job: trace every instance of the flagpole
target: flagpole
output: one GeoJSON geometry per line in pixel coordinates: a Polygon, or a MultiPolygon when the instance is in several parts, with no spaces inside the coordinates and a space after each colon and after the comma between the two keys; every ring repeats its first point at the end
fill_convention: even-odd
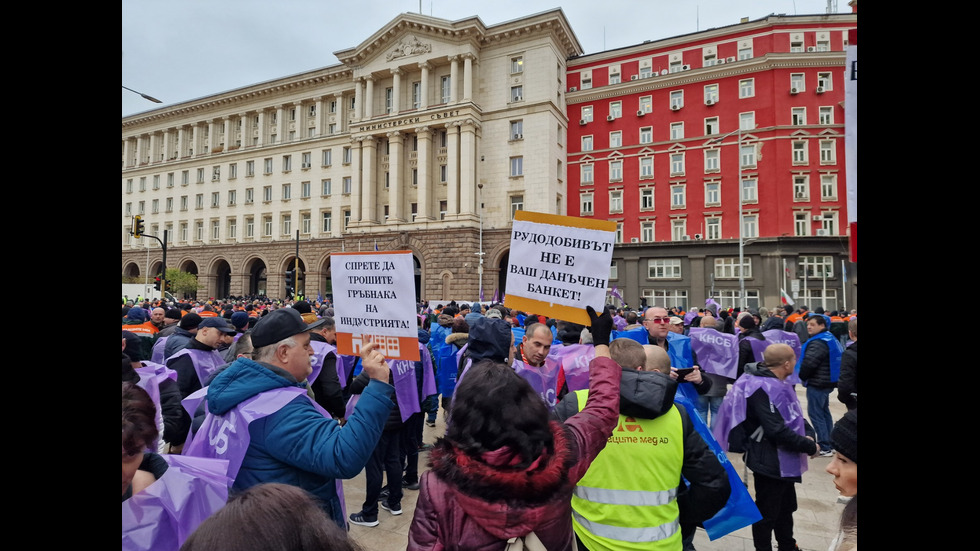
{"type": "Polygon", "coordinates": [[[846,309],[846,273],[845,260],[841,258],[842,272],[842,301],[841,306],[837,309],[842,312],[846,309]]]}
{"type": "Polygon", "coordinates": [[[826,312],[826,274],[827,270],[825,268],[822,275],[822,301],[821,306],[826,312]]]}

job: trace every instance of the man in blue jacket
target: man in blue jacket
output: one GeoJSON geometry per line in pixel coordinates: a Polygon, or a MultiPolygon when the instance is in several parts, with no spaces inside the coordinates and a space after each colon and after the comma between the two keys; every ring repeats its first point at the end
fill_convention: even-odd
{"type": "Polygon", "coordinates": [[[337,490],[337,479],[353,478],[363,469],[375,448],[394,403],[391,398],[395,388],[388,383],[390,370],[374,342],[360,350],[363,369],[371,378],[353,412],[343,427],[308,396],[306,379],[312,372],[309,328],[297,310],[282,307],[263,317],[251,332],[254,359],[239,358],[212,380],[207,392],[208,417],[191,444],[188,454],[223,457],[242,463],[235,476],[232,493],[261,483],[276,482],[300,486],[317,497],[326,513],[342,528],[347,529],[342,502],[337,490]],[[233,422],[247,422],[247,431],[235,427],[233,422]]]}

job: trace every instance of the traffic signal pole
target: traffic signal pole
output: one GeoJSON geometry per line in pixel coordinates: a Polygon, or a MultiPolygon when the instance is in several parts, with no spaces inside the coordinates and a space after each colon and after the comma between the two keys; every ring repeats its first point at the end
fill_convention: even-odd
{"type": "Polygon", "coordinates": [[[168,230],[164,229],[162,242],[157,236],[149,235],[144,233],[144,223],[140,216],[138,215],[133,217],[133,230],[129,233],[138,239],[144,237],[149,237],[155,239],[161,244],[162,252],[161,284],[160,288],[162,301],[166,299],[167,282],[166,275],[167,249],[168,230]]]}

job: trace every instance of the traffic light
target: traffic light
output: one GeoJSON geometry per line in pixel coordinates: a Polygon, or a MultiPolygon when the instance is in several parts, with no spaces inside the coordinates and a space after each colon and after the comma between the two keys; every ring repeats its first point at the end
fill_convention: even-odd
{"type": "Polygon", "coordinates": [[[154,288],[157,290],[161,290],[161,285],[162,279],[159,275],[155,277],[155,281],[154,288]]]}
{"type": "Polygon", "coordinates": [[[133,231],[133,236],[136,238],[141,238],[144,231],[144,222],[140,215],[134,216],[133,231]]]}
{"type": "Polygon", "coordinates": [[[287,292],[291,293],[293,288],[295,284],[295,270],[290,270],[285,272],[285,284],[287,292]]]}

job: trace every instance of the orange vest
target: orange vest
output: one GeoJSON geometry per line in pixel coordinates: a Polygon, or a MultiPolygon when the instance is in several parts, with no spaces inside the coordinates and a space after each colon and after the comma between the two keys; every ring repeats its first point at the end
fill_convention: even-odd
{"type": "Polygon", "coordinates": [[[201,311],[199,314],[202,318],[207,317],[217,317],[217,313],[216,313],[212,311],[201,311]]]}
{"type": "Polygon", "coordinates": [[[153,336],[160,330],[149,321],[142,324],[134,325],[130,325],[122,324],[122,330],[131,332],[135,334],[140,334],[148,336],[153,336]]]}

